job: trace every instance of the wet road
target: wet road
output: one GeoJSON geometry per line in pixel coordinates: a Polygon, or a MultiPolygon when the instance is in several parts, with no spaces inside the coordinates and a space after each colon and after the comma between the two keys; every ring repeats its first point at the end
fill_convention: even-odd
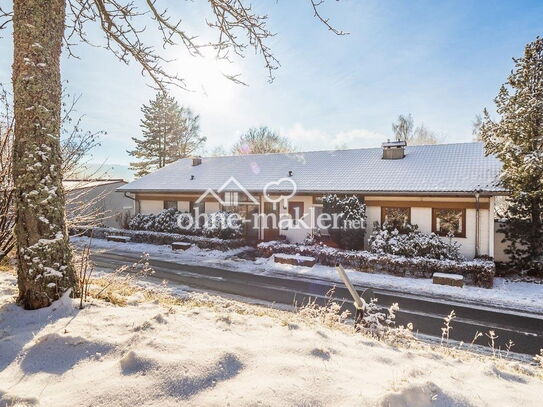
{"type": "MultiPolygon", "coordinates": [[[[450,339],[471,343],[477,331],[486,334],[493,329],[497,335],[496,346],[505,349],[505,344],[511,339],[515,344],[511,351],[535,355],[543,348],[543,315],[536,315],[515,311],[509,311],[404,293],[379,289],[366,291],[366,297],[373,296],[377,298],[379,305],[387,307],[393,303],[398,303],[400,308],[396,318],[397,324],[413,323],[415,332],[435,337],[440,337],[444,319],[453,309],[456,315],[450,334],[450,339]]],[[[336,284],[333,297],[346,308],[354,312],[351,296],[343,285],[316,278],[299,278],[291,275],[271,274],[254,274],[201,266],[186,265],[155,259],[151,256],[148,261],[155,271],[154,277],[199,290],[209,291],[291,306],[307,303],[311,299],[315,299],[317,303],[324,304],[328,299],[325,295],[336,284]]],[[[91,255],[97,267],[103,269],[114,269],[122,265],[135,263],[140,258],[133,253],[106,251],[91,255]]],[[[488,344],[488,338],[482,336],[476,343],[482,345],[488,344]]],[[[366,288],[355,284],[358,291],[362,293],[366,288]]]]}

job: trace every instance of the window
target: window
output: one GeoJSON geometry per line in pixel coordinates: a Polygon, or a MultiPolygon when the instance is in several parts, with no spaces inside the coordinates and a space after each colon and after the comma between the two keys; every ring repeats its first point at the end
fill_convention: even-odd
{"type": "Polygon", "coordinates": [[[322,205],[323,203],[323,201],[324,195],[313,195],[312,200],[314,205],[322,205]]]}
{"type": "Polygon", "coordinates": [[[304,215],[304,203],[302,202],[289,202],[288,205],[288,211],[293,221],[292,224],[295,225],[297,224],[299,219],[301,219],[304,215]]]}
{"type": "Polygon", "coordinates": [[[389,225],[401,227],[411,223],[411,208],[407,207],[381,207],[381,224],[388,223],[389,225]]]}
{"type": "Polygon", "coordinates": [[[433,216],[432,231],[441,236],[446,236],[452,232],[455,237],[466,237],[466,228],[465,224],[466,212],[466,208],[456,209],[443,209],[433,208],[432,211],[433,216]]]}
{"type": "Polygon", "coordinates": [[[237,206],[239,202],[238,192],[225,192],[224,195],[224,206],[237,206]]]}
{"type": "Polygon", "coordinates": [[[177,201],[164,201],[164,209],[176,209],[177,211],[177,201]]]}
{"type": "Polygon", "coordinates": [[[321,206],[314,206],[314,221],[313,226],[314,232],[318,232],[319,234],[323,236],[328,236],[329,234],[329,230],[328,232],[330,222],[328,222],[322,217],[323,213],[323,207],[321,206]]]}

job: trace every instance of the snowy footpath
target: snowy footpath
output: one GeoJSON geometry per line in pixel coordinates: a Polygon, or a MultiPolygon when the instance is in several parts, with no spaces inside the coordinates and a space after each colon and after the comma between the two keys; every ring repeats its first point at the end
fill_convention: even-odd
{"type": "Polygon", "coordinates": [[[307,316],[196,294],[182,300],[169,302],[126,290],[127,306],[116,306],[97,299],[80,311],[73,300],[65,298],[48,308],[35,311],[24,311],[13,303],[16,292],[15,275],[0,271],[0,406],[195,406],[355,406],[413,407],[540,406],[543,395],[542,369],[534,365],[481,356],[411,341],[390,345],[353,332],[351,327],[325,325],[307,316]]]}
{"type": "MultiPolygon", "coordinates": [[[[431,279],[421,279],[378,274],[363,273],[355,270],[346,270],[349,276],[353,282],[365,287],[398,291],[408,294],[418,295],[474,304],[480,306],[498,307],[505,309],[543,314],[543,284],[539,284],[524,282],[515,282],[502,278],[494,278],[494,288],[487,289],[471,286],[466,286],[462,288],[431,284],[431,279]]],[[[93,239],[92,246],[95,250],[106,249],[120,254],[124,252],[139,255],[147,252],[152,258],[189,265],[200,265],[251,273],[293,275],[299,278],[314,278],[340,282],[339,276],[334,268],[317,264],[311,268],[306,267],[275,263],[272,258],[268,259],[259,258],[255,261],[244,260],[235,256],[246,249],[242,248],[224,252],[213,250],[203,250],[194,246],[186,251],[172,251],[170,246],[162,246],[138,243],[122,243],[110,242],[99,239],[93,239]]],[[[88,238],[82,237],[71,238],[74,244],[81,246],[88,242],[88,238]]]]}

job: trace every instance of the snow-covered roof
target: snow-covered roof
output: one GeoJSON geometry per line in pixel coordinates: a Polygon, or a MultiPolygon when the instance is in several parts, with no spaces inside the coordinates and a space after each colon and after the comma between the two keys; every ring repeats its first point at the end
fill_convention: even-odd
{"type": "Polygon", "coordinates": [[[72,191],[82,189],[93,188],[105,185],[113,184],[118,183],[127,183],[122,179],[71,179],[67,180],[63,180],[63,186],[66,191],[72,191]]]}
{"type": "MultiPolygon", "coordinates": [[[[485,156],[483,143],[467,143],[415,146],[405,147],[405,158],[396,160],[382,160],[382,148],[376,148],[251,155],[216,157],[204,157],[200,165],[193,166],[190,158],[181,159],[163,168],[119,188],[118,190],[136,192],[178,192],[201,191],[209,189],[218,190],[233,176],[247,191],[261,191],[266,184],[285,178],[295,181],[298,192],[416,193],[453,193],[472,192],[478,189],[489,194],[499,194],[505,192],[497,183],[502,163],[494,156],[485,156]]],[[[269,186],[268,191],[291,191],[290,184],[284,182],[269,186]]],[[[239,186],[231,182],[224,190],[239,190],[239,186]]]]}

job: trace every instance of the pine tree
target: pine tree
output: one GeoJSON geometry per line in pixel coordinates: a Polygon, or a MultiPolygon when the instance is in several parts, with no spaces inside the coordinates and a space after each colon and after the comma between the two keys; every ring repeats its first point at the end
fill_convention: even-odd
{"type": "Polygon", "coordinates": [[[501,178],[502,185],[509,190],[507,222],[503,230],[510,245],[507,251],[513,263],[523,271],[533,274],[543,274],[543,39],[539,38],[526,46],[523,57],[514,60],[515,67],[495,99],[497,113],[501,118],[497,121],[492,120],[486,109],[480,135],[485,144],[487,153],[496,155],[503,163],[501,178]]]}
{"type": "Polygon", "coordinates": [[[199,116],[194,114],[189,108],[180,107],[175,99],[164,92],[158,92],[154,100],[150,101],[149,105],[143,105],[142,110],[144,117],[141,122],[143,139],[132,138],[136,145],[136,149],[128,153],[139,160],[131,164],[131,168],[136,170],[136,176],[140,177],[179,159],[189,156],[201,147],[207,138],[199,136],[199,116]]]}

